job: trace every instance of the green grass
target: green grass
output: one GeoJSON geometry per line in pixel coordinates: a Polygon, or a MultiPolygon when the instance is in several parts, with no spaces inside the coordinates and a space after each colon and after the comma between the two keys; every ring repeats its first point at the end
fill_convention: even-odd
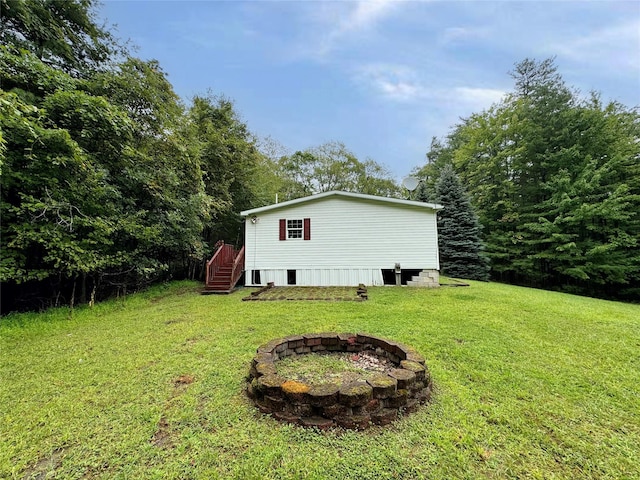
{"type": "Polygon", "coordinates": [[[0,478],[275,478],[379,479],[384,478],[474,479],[481,478],[640,478],[640,306],[496,284],[472,283],[470,287],[441,289],[371,288],[367,302],[241,302],[248,289],[226,296],[199,296],[197,283],[177,283],[70,313],[62,308],[39,314],[13,315],[0,320],[0,478]],[[321,433],[282,424],[259,414],[242,392],[251,357],[260,344],[285,335],[320,331],[365,332],[407,343],[425,356],[437,387],[433,403],[387,427],[373,427],[364,432],[336,431],[321,433]]]}

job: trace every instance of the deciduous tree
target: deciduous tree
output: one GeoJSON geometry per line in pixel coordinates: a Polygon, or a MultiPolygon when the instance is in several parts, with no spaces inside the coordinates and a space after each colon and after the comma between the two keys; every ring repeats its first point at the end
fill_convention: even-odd
{"type": "Polygon", "coordinates": [[[390,172],[382,165],[370,159],[363,161],[358,160],[352,152],[341,142],[331,142],[303,151],[299,151],[290,156],[284,157],[279,162],[280,172],[285,181],[285,198],[290,199],[327,191],[338,190],[384,196],[394,197],[400,195],[400,188],[391,176],[390,172]]]}
{"type": "Polygon", "coordinates": [[[92,0],[0,0],[0,41],[5,45],[12,45],[30,51],[46,64],[62,70],[74,76],[86,76],[96,70],[105,68],[114,54],[124,50],[107,29],[97,25],[94,10],[96,1],[92,0]]]}

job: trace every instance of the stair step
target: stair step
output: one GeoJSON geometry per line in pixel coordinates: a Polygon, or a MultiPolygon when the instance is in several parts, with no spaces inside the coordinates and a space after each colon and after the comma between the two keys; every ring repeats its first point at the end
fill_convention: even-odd
{"type": "Polygon", "coordinates": [[[232,293],[235,289],[206,289],[206,288],[200,292],[205,295],[211,294],[228,294],[232,293]]]}
{"type": "Polygon", "coordinates": [[[437,288],[439,287],[439,283],[431,283],[416,281],[407,281],[407,286],[421,287],[425,288],[437,288]]]}
{"type": "Polygon", "coordinates": [[[412,276],[412,281],[416,282],[425,283],[438,283],[436,279],[432,277],[416,276],[412,276]]]}
{"type": "Polygon", "coordinates": [[[438,272],[432,271],[422,271],[419,273],[419,277],[426,278],[430,278],[435,279],[439,277],[438,272]]]}
{"type": "Polygon", "coordinates": [[[210,284],[205,286],[205,289],[218,290],[227,290],[231,288],[229,284],[219,285],[212,285],[210,284]]]}

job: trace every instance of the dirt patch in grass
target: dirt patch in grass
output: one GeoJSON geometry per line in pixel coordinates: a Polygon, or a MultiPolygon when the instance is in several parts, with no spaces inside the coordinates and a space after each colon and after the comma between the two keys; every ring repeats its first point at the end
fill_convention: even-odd
{"type": "Polygon", "coordinates": [[[188,375],[182,375],[175,380],[174,383],[175,388],[179,388],[179,387],[193,383],[194,379],[195,378],[191,375],[186,374],[188,375]]]}
{"type": "Polygon", "coordinates": [[[158,428],[154,434],[151,441],[153,445],[159,448],[173,448],[173,443],[171,439],[170,428],[167,419],[163,416],[160,420],[158,424],[158,428]]]}
{"type": "Polygon", "coordinates": [[[39,458],[35,465],[26,470],[23,475],[22,479],[44,479],[48,477],[50,473],[56,470],[60,466],[65,449],[59,448],[53,451],[50,456],[39,458]]]}
{"type": "MultiPolygon", "coordinates": [[[[151,443],[158,448],[167,449],[175,447],[172,437],[172,431],[171,426],[165,415],[163,414],[160,419],[155,433],[154,434],[151,439],[151,443]]],[[[182,394],[190,384],[194,382],[195,378],[193,375],[187,374],[183,374],[173,380],[173,390],[169,398],[169,399],[173,399],[182,394]]],[[[165,412],[168,407],[165,405],[165,412]]]]}
{"type": "Polygon", "coordinates": [[[366,290],[361,287],[320,287],[286,286],[274,287],[265,287],[251,293],[251,295],[242,299],[246,301],[307,300],[338,301],[362,301],[367,299],[366,290]]]}

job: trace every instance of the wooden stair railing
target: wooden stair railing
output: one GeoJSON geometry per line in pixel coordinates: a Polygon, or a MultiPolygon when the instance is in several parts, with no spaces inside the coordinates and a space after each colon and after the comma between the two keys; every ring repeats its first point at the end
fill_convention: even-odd
{"type": "Polygon", "coordinates": [[[232,289],[236,285],[242,274],[244,270],[245,256],[245,248],[243,245],[238,253],[235,256],[235,258],[232,269],[232,289]]]}
{"type": "Polygon", "coordinates": [[[244,270],[244,245],[238,252],[232,245],[228,245],[221,242],[219,247],[211,259],[207,263],[205,287],[205,293],[229,293],[234,289],[244,270]]]}

